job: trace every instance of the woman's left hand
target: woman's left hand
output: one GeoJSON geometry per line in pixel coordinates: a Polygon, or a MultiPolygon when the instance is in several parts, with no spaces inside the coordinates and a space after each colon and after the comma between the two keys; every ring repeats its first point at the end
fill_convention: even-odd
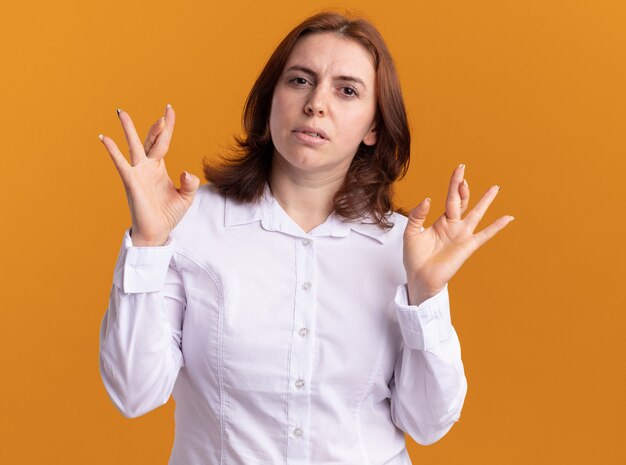
{"type": "Polygon", "coordinates": [[[488,189],[478,202],[463,219],[461,217],[468,207],[470,193],[468,185],[464,178],[465,165],[459,165],[452,174],[444,213],[428,229],[423,229],[423,225],[430,208],[430,199],[425,199],[410,212],[407,226],[404,233],[404,244],[403,257],[405,266],[410,304],[417,305],[441,291],[462,265],[476,250],[512,221],[514,217],[508,215],[501,217],[482,230],[474,234],[475,229],[499,191],[499,186],[495,185],[488,189]]]}

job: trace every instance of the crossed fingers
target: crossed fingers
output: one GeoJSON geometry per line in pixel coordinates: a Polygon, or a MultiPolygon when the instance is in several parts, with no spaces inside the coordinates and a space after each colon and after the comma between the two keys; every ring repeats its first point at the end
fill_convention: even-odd
{"type": "MultiPolygon", "coordinates": [[[[476,228],[484,216],[487,210],[497,195],[500,189],[499,185],[491,186],[482,196],[473,208],[469,211],[464,219],[460,217],[466,210],[468,206],[470,194],[468,184],[464,177],[465,165],[461,164],[454,171],[451,177],[444,215],[447,220],[456,221],[463,221],[472,233],[476,228]]],[[[474,234],[474,238],[479,246],[483,244],[515,218],[507,215],[498,219],[478,233],[474,234]]]]}
{"type": "Polygon", "coordinates": [[[165,110],[164,116],[160,118],[152,126],[149,131],[144,144],[142,145],[133,122],[129,114],[122,110],[118,109],[117,113],[122,126],[129,149],[130,161],[130,165],[115,142],[110,137],[99,136],[105,146],[123,180],[127,180],[129,176],[131,168],[137,165],[147,158],[157,161],[163,159],[169,148],[175,123],[175,113],[172,107],[168,104],[165,110]]]}

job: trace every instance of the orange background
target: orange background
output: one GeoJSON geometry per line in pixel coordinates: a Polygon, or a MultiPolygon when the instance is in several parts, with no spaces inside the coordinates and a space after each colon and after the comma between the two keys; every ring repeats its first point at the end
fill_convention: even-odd
{"type": "Polygon", "coordinates": [[[472,258],[451,282],[453,321],[461,339],[469,389],[461,420],[441,442],[426,448],[409,443],[415,464],[626,464],[626,366],[623,332],[626,325],[624,288],[624,170],[626,107],[626,3],[618,1],[517,0],[384,2],[265,2],[113,1],[93,3],[75,0],[36,2],[26,0],[5,5],[0,19],[2,192],[3,296],[1,351],[0,464],[166,464],[173,438],[173,403],[135,420],[124,419],[107,397],[98,373],[98,330],[106,306],[118,249],[130,219],[122,184],[97,134],[109,134],[125,147],[115,108],[120,107],[131,113],[142,137],[169,101],[177,111],[177,126],[167,165],[174,179],[185,168],[200,176],[202,158],[225,148],[239,128],[241,106],[256,76],[281,37],[304,17],[327,6],[356,8],[377,23],[395,57],[400,72],[414,137],[411,171],[398,188],[400,204],[409,208],[427,195],[433,198],[433,216],[442,210],[449,174],[463,161],[474,200],[493,182],[503,186],[483,225],[505,213],[517,219],[472,258]]]}

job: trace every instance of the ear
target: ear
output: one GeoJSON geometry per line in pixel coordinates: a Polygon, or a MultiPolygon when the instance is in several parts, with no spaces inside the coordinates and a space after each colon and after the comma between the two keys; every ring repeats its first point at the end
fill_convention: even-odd
{"type": "Polygon", "coordinates": [[[375,126],[375,122],[373,122],[370,128],[365,136],[362,142],[366,145],[371,146],[376,144],[377,138],[375,126]]]}

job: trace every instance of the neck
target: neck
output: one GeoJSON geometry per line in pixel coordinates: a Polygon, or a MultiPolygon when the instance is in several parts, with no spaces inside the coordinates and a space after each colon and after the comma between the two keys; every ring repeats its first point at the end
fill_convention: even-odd
{"type": "Polygon", "coordinates": [[[345,173],[308,173],[298,172],[292,169],[279,157],[274,157],[270,177],[270,184],[273,195],[283,209],[289,216],[297,224],[307,233],[324,222],[333,211],[333,200],[336,193],[344,183],[345,173]]]}

